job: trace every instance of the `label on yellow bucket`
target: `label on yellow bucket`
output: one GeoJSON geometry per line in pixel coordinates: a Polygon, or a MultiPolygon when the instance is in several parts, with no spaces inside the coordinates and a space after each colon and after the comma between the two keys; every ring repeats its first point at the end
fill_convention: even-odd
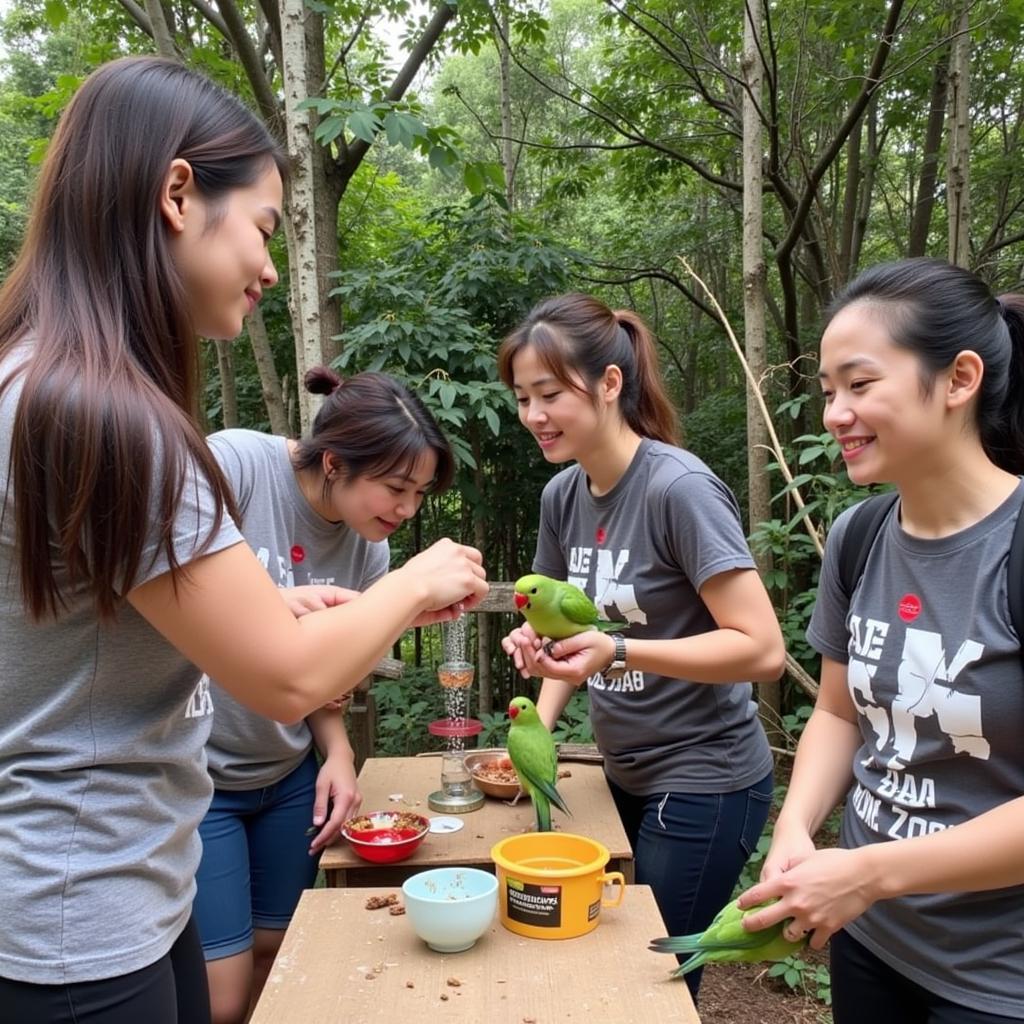
{"type": "Polygon", "coordinates": [[[561,926],[562,891],[560,886],[552,885],[536,885],[524,882],[518,879],[508,878],[506,887],[507,899],[506,911],[509,919],[523,924],[541,928],[557,928],[561,926]]]}
{"type": "Polygon", "coordinates": [[[589,905],[587,915],[588,921],[592,921],[599,916],[601,908],[601,900],[600,899],[589,905]]]}

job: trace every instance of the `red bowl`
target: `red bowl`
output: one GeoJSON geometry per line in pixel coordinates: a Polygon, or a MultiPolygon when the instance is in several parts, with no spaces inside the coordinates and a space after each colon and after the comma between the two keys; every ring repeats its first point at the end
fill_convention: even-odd
{"type": "Polygon", "coordinates": [[[372,863],[395,863],[406,859],[419,847],[429,830],[429,820],[421,815],[401,811],[378,811],[359,815],[346,821],[342,827],[342,834],[359,857],[372,863]]]}

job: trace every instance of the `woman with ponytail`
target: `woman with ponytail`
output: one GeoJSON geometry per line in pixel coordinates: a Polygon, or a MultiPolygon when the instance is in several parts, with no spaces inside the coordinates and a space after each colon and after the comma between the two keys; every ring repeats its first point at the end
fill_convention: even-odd
{"type": "Polygon", "coordinates": [[[932,259],[907,259],[866,270],[835,299],[820,345],[820,374],[825,400],[824,424],[840,445],[850,478],[857,484],[889,483],[898,496],[875,535],[859,583],[842,585],[840,554],[854,510],[842,513],[831,528],[807,639],[822,655],[821,683],[814,711],[802,735],[789,788],[759,883],[742,896],[743,907],[778,897],[778,902],[745,918],[744,925],[757,929],[787,919],[790,938],[809,933],[816,949],[831,938],[833,1012],[836,1024],[997,1024],[1024,1019],[1024,693],[1020,642],[1008,610],[1008,592],[1022,583],[1007,576],[1011,537],[1024,505],[1024,297],[994,297],[987,284],[966,270],[932,259]],[[846,798],[839,848],[815,851],[813,837],[833,808],[846,798]]]}
{"type": "MultiPolygon", "coordinates": [[[[48,145],[22,249],[0,292],[0,809],[0,1024],[203,1024],[210,1016],[207,976],[192,908],[201,845],[197,832],[213,790],[202,756],[213,716],[206,673],[231,697],[280,722],[295,722],[357,685],[413,622],[448,621],[488,591],[479,552],[443,539],[356,596],[326,585],[288,597],[239,533],[232,489],[196,423],[199,337],[231,340],[277,275],[267,245],[280,224],[286,157],[262,123],[237,98],[177,61],[138,56],[114,61],[95,70],[77,90],[48,145]]],[[[425,459],[394,463],[403,474],[415,466],[418,487],[430,485],[439,468],[425,459]]],[[[390,505],[376,512],[378,540],[399,514],[390,505]]],[[[323,507],[334,517],[327,487],[323,507]]]]}
{"type": "MultiPolygon", "coordinates": [[[[319,603],[319,587],[327,586],[362,592],[389,571],[388,537],[417,512],[426,493],[445,491],[454,476],[454,459],[442,432],[420,400],[389,375],[367,372],[344,380],[322,366],[306,374],[306,390],[327,396],[315,419],[310,437],[297,441],[248,430],[225,430],[207,439],[237,499],[242,534],[278,587],[291,589],[291,601],[319,603]]],[[[212,732],[207,745],[208,768],[215,788],[212,804],[200,828],[203,846],[194,907],[209,975],[213,1024],[242,1024],[262,987],[303,889],[314,885],[319,851],[339,837],[341,824],[360,806],[353,752],[336,705],[321,708],[297,723],[283,724],[256,714],[214,684],[212,732]]]]}
{"type": "MultiPolygon", "coordinates": [[[[772,793],[772,756],[752,698],[751,680],[774,680],[782,672],[784,653],[780,629],[746,543],[735,497],[703,462],[678,445],[675,413],[661,383],[654,340],[644,321],[631,311],[613,311],[592,296],[570,294],[543,301],[503,343],[498,356],[500,377],[515,393],[521,421],[551,463],[575,462],[545,486],[534,571],[576,584],[593,599],[603,618],[627,622],[623,635],[589,631],[547,647],[527,624],[513,631],[502,643],[524,676],[543,676],[538,705],[543,722],[551,729],[577,686],[589,684],[591,721],[612,793],[634,852],[637,882],[651,884],[669,935],[702,931],[728,899],[766,821],[772,793]]],[[[686,976],[696,995],[699,970],[686,976]]]]}

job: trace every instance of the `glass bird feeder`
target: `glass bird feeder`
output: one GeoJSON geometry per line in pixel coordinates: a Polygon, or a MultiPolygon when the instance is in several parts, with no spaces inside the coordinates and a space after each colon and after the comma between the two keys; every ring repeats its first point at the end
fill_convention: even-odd
{"type": "Polygon", "coordinates": [[[441,789],[428,794],[428,806],[434,810],[447,813],[465,813],[478,809],[484,803],[484,795],[474,787],[471,775],[464,762],[466,738],[481,733],[483,726],[478,719],[466,717],[468,694],[474,680],[475,667],[467,661],[446,659],[437,668],[438,680],[445,694],[447,717],[429,723],[428,729],[431,734],[445,738],[446,747],[442,755],[441,778],[441,789]]]}

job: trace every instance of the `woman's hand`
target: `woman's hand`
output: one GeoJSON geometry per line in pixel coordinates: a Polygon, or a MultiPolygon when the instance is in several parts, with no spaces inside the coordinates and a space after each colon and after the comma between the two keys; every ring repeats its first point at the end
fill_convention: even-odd
{"type": "Polygon", "coordinates": [[[528,623],[513,631],[501,641],[503,649],[512,656],[516,667],[524,677],[528,678],[532,675],[561,680],[578,686],[610,664],[614,657],[615,645],[609,636],[596,630],[588,630],[557,642],[540,638],[528,623]]]}
{"type": "Polygon", "coordinates": [[[765,859],[760,876],[761,882],[770,880],[785,872],[790,870],[813,854],[815,850],[814,842],[806,829],[798,826],[788,827],[780,819],[773,830],[771,846],[765,859]]]}
{"type": "Polygon", "coordinates": [[[359,596],[359,591],[328,585],[306,585],[287,588],[280,588],[280,592],[293,615],[297,618],[309,613],[344,604],[359,596]]]}
{"type": "Polygon", "coordinates": [[[534,672],[536,665],[535,656],[541,645],[542,641],[527,622],[520,626],[515,628],[505,637],[501,641],[502,650],[511,657],[515,668],[525,679],[539,673],[534,672]]]}
{"type": "Polygon", "coordinates": [[[749,931],[756,931],[788,918],[794,919],[786,928],[785,936],[795,942],[804,934],[811,933],[810,946],[820,950],[833,934],[865,911],[879,897],[872,890],[866,857],[868,847],[854,850],[828,849],[816,851],[788,870],[779,872],[772,879],[760,882],[741,895],[738,902],[742,910],[774,898],[779,901],[742,918],[743,927],[749,931]]]}
{"type": "Polygon", "coordinates": [[[425,625],[452,620],[480,603],[489,591],[481,554],[476,548],[459,544],[445,537],[411,559],[395,572],[408,579],[411,585],[424,589],[427,605],[423,612],[414,620],[413,625],[425,625]]]}
{"type": "Polygon", "coordinates": [[[312,821],[314,828],[319,828],[310,845],[309,852],[311,856],[316,854],[339,838],[342,824],[357,812],[362,802],[362,796],[358,788],[354,763],[349,752],[340,752],[324,760],[317,777],[312,821]]]}

